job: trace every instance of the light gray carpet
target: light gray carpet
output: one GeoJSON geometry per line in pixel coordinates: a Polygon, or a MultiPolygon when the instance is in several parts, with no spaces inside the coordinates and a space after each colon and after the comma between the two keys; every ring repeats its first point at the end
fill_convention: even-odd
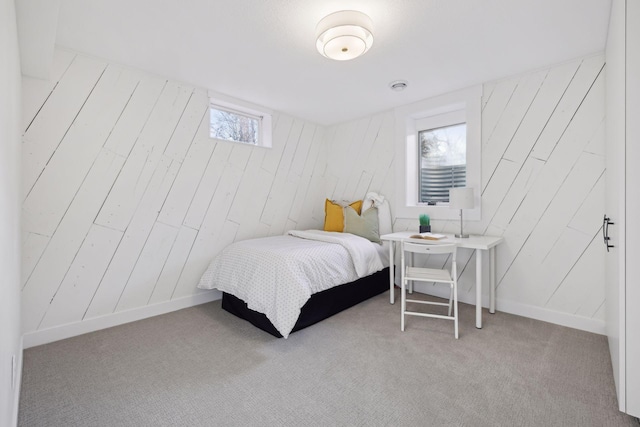
{"type": "Polygon", "coordinates": [[[618,413],[606,337],[502,313],[484,315],[484,328],[478,331],[474,326],[474,306],[461,304],[460,339],[455,341],[450,321],[409,317],[405,333],[399,331],[399,304],[389,305],[387,292],[291,336],[288,340],[277,339],[220,309],[220,301],[26,350],[19,415],[20,426],[402,426],[637,426],[637,419],[618,413]]]}

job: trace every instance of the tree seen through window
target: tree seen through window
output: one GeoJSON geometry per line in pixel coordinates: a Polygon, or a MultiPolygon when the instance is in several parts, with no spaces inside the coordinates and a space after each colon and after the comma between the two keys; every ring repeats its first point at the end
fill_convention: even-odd
{"type": "Polygon", "coordinates": [[[259,125],[259,120],[256,118],[232,112],[214,108],[210,108],[210,136],[214,138],[245,143],[254,145],[258,145],[259,125]]]}

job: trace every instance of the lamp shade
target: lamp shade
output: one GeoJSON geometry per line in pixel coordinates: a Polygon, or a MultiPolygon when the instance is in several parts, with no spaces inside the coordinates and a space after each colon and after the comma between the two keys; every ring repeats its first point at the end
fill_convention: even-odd
{"type": "Polygon", "coordinates": [[[322,19],[318,24],[316,29],[317,43],[317,50],[325,57],[336,60],[348,60],[353,59],[367,52],[372,45],[373,41],[373,27],[371,19],[362,12],[350,10],[334,12],[322,19]]]}
{"type": "Polygon", "coordinates": [[[449,191],[449,207],[452,209],[470,209],[474,208],[474,192],[473,188],[467,187],[460,187],[456,188],[451,188],[449,191]]]}

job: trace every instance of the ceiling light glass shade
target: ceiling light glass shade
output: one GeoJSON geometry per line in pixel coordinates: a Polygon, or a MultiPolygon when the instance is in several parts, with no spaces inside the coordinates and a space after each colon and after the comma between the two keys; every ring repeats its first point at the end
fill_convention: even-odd
{"type": "Polygon", "coordinates": [[[340,11],[331,14],[322,19],[318,24],[316,30],[317,41],[316,45],[319,52],[325,57],[336,60],[348,60],[353,59],[363,54],[369,50],[373,43],[373,27],[371,19],[362,12],[354,11],[340,11]]]}

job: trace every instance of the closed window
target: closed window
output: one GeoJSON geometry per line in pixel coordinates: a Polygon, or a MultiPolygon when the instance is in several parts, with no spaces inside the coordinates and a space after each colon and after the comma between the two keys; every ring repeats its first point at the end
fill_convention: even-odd
{"type": "Polygon", "coordinates": [[[210,110],[210,136],[214,138],[257,145],[259,140],[261,118],[258,116],[254,116],[233,111],[216,106],[212,106],[210,110]]]}
{"type": "Polygon", "coordinates": [[[481,216],[481,130],[481,102],[482,88],[477,86],[396,108],[396,124],[397,140],[394,164],[396,171],[395,215],[400,218],[416,218],[423,213],[427,213],[433,219],[457,219],[460,212],[449,208],[449,189],[457,187],[467,187],[474,188],[478,198],[473,209],[468,210],[465,215],[467,220],[479,220],[481,216]]]}
{"type": "Polygon", "coordinates": [[[418,202],[432,205],[449,202],[449,188],[464,187],[466,183],[466,122],[452,125],[419,131],[418,136],[419,188],[418,202]]]}
{"type": "Polygon", "coordinates": [[[210,97],[210,137],[213,138],[242,143],[263,147],[272,147],[272,127],[271,113],[260,107],[237,100],[231,100],[220,95],[210,97]]]}

